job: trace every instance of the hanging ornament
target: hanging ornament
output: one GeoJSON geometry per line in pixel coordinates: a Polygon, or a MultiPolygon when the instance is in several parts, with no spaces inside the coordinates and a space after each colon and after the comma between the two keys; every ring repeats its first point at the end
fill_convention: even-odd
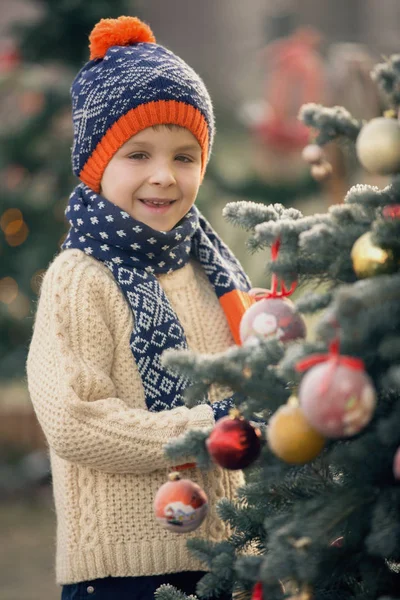
{"type": "Polygon", "coordinates": [[[394,477],[398,480],[400,480],[400,446],[396,451],[393,464],[393,471],[394,477]]]}
{"type": "Polygon", "coordinates": [[[261,582],[257,582],[253,589],[252,593],[251,600],[263,600],[263,593],[262,584],[261,582]]]}
{"type": "Polygon", "coordinates": [[[373,119],[363,126],[357,138],[356,145],[357,156],[360,162],[366,170],[373,174],[388,175],[400,172],[400,125],[397,119],[382,117],[378,117],[373,119]]]}
{"type": "Polygon", "coordinates": [[[324,161],[319,164],[312,165],[310,171],[313,178],[317,181],[322,181],[328,179],[332,174],[332,166],[328,161],[324,161]]]}
{"type": "Polygon", "coordinates": [[[303,412],[296,397],[292,396],[288,401],[286,405],[280,407],[269,420],[267,431],[267,441],[270,448],[274,454],[282,460],[290,464],[304,464],[313,460],[319,455],[325,444],[325,438],[310,425],[303,412]]]}
{"type": "Polygon", "coordinates": [[[296,312],[294,304],[289,300],[285,298],[276,298],[264,296],[257,299],[257,302],[248,309],[243,316],[240,325],[240,339],[242,344],[250,344],[256,342],[259,337],[267,339],[274,336],[283,342],[287,342],[293,340],[306,337],[306,327],[302,316],[296,312]]]}
{"type": "Polygon", "coordinates": [[[391,219],[396,220],[400,218],[400,204],[394,204],[392,205],[386,205],[382,210],[382,215],[384,219],[391,219]]]}
{"type": "Polygon", "coordinates": [[[239,411],[232,409],[229,415],[218,420],[206,442],[206,446],[209,454],[214,462],[225,469],[234,470],[239,470],[247,467],[258,458],[261,450],[261,433],[259,429],[251,425],[250,422],[241,417],[239,411]]]}
{"type": "Polygon", "coordinates": [[[376,394],[370,378],[366,373],[363,361],[357,358],[339,355],[339,344],[336,339],[330,346],[328,354],[314,355],[298,362],[295,368],[300,372],[310,369],[302,379],[299,389],[299,397],[300,405],[306,418],[315,429],[328,438],[350,437],[360,432],[370,421],[373,415],[376,403],[376,394]]]}
{"type": "Polygon", "coordinates": [[[378,246],[372,242],[372,233],[368,231],[357,239],[352,248],[351,255],[354,271],[359,279],[392,273],[398,270],[399,266],[399,259],[395,257],[394,252],[390,249],[385,249],[378,246]]]}
{"type": "Polygon", "coordinates": [[[294,595],[289,596],[288,595],[287,600],[312,600],[313,596],[311,588],[309,586],[303,585],[299,591],[294,593],[294,595]]]}
{"type": "Polygon", "coordinates": [[[343,547],[344,543],[344,537],[342,536],[340,536],[336,538],[329,544],[332,547],[336,547],[340,548],[343,547]]]}
{"type": "Polygon", "coordinates": [[[319,164],[323,161],[324,157],[324,153],[321,147],[317,144],[309,144],[303,148],[302,153],[302,157],[304,161],[312,165],[313,164],[319,164]]]}
{"type": "Polygon", "coordinates": [[[332,173],[332,165],[328,162],[322,149],[318,144],[309,144],[303,148],[302,155],[303,160],[311,165],[311,174],[315,180],[320,181],[327,179],[332,173]]]}
{"type": "MultiPolygon", "coordinates": [[[[270,291],[259,288],[255,288],[253,292],[256,302],[246,310],[240,323],[239,333],[241,344],[250,344],[256,342],[259,337],[266,339],[275,336],[284,343],[289,341],[306,337],[306,328],[305,323],[301,315],[297,313],[293,303],[288,298],[296,289],[295,281],[288,291],[284,284],[279,282],[277,275],[273,273],[270,291]]],[[[280,240],[276,240],[271,249],[272,262],[276,260],[279,252],[280,240]]]]}
{"type": "Polygon", "coordinates": [[[207,496],[200,486],[188,479],[181,479],[179,473],[174,472],[169,475],[169,481],[163,484],[159,489],[154,500],[154,510],[157,521],[165,528],[170,531],[177,533],[186,533],[197,529],[202,523],[207,515],[208,507],[208,500],[207,496]]]}
{"type": "MultiPolygon", "coordinates": [[[[283,581],[279,580],[281,585],[282,591],[286,600],[312,600],[313,596],[312,592],[312,588],[306,584],[300,584],[295,580],[290,579],[283,581]]],[[[311,541],[309,537],[307,539],[311,541]]]]}

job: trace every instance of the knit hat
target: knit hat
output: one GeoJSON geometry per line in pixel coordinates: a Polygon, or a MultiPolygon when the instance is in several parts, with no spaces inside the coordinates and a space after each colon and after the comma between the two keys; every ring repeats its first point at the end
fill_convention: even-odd
{"type": "Polygon", "coordinates": [[[155,42],[155,38],[150,28],[137,18],[122,16],[117,19],[102,19],[95,26],[90,35],[90,61],[80,70],[71,87],[74,136],[72,155],[73,172],[95,192],[99,192],[101,179],[108,162],[121,146],[131,137],[147,127],[163,124],[174,124],[188,129],[198,141],[202,151],[202,172],[203,176],[211,151],[214,133],[214,118],[211,100],[204,83],[194,70],[173,53],[155,42]]]}

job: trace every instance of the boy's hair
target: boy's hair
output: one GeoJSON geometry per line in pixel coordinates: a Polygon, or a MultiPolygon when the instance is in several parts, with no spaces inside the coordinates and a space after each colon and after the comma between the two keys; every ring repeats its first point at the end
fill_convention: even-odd
{"type": "Polygon", "coordinates": [[[202,150],[202,172],[203,176],[211,151],[214,133],[214,118],[211,100],[203,81],[185,62],[170,51],[156,43],[150,28],[137,18],[123,16],[116,19],[103,19],[95,26],[90,35],[91,60],[80,70],[71,87],[74,136],[72,155],[73,172],[96,193],[100,191],[101,178],[108,163],[120,147],[131,137],[146,128],[155,125],[173,124],[186,128],[195,136],[202,150]]]}

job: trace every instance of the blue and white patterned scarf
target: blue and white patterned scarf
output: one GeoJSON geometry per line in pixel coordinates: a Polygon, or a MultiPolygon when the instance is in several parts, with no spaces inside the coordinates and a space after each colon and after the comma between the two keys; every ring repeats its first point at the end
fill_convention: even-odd
{"type": "Polygon", "coordinates": [[[71,227],[63,245],[63,249],[77,248],[105,264],[113,274],[130,306],[134,316],[134,326],[130,341],[130,346],[143,383],[147,407],[151,411],[170,409],[183,404],[183,392],[190,383],[188,379],[166,370],[161,363],[161,354],[169,348],[184,349],[188,347],[183,329],[169,301],[155,275],[172,272],[183,267],[192,256],[201,263],[219,299],[226,294],[235,290],[246,293],[250,288],[250,283],[240,264],[194,205],[177,226],[170,231],[160,232],[133,218],[127,213],[81,183],[74,189],[65,212],[71,227]]]}

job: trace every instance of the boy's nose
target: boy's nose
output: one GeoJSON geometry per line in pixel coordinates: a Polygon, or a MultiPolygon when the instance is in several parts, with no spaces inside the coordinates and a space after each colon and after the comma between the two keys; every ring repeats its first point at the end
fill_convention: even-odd
{"type": "Polygon", "coordinates": [[[175,183],[176,181],[173,169],[169,165],[163,164],[155,167],[149,178],[150,183],[156,185],[165,186],[169,186],[175,183]]]}

